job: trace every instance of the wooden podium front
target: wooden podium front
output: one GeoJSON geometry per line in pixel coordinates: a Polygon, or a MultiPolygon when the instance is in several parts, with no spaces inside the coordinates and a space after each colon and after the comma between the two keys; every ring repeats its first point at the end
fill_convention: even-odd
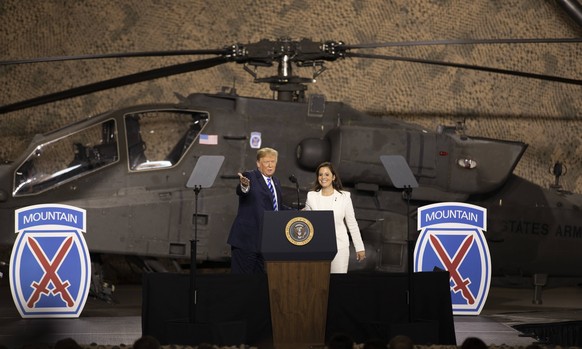
{"type": "Polygon", "coordinates": [[[265,212],[261,243],[261,251],[265,259],[269,290],[269,298],[273,336],[274,349],[297,349],[325,345],[325,337],[331,261],[335,256],[337,249],[332,211],[278,211],[276,212],[265,212]]]}
{"type": "Polygon", "coordinates": [[[276,349],[289,347],[296,348],[308,348],[312,345],[325,345],[325,335],[329,286],[330,261],[285,261],[279,262],[273,261],[266,263],[268,277],[271,317],[273,332],[273,341],[276,349]]]}

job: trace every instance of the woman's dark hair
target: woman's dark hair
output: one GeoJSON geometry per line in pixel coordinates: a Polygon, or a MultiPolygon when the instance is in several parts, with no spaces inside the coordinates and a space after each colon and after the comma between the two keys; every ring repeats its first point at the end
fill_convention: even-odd
{"type": "Polygon", "coordinates": [[[332,187],[336,190],[341,191],[339,190],[343,190],[343,187],[340,179],[338,174],[331,163],[332,162],[322,162],[317,168],[315,172],[315,182],[313,186],[313,190],[316,191],[320,191],[322,188],[318,181],[319,173],[320,169],[325,167],[329,168],[330,171],[335,178],[332,181],[332,187]]]}

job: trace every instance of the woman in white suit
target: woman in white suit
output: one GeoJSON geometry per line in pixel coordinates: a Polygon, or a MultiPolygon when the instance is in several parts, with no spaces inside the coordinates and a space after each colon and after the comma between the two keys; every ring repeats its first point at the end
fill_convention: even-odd
{"type": "Polygon", "coordinates": [[[350,192],[344,191],[339,177],[330,162],[324,162],[317,167],[316,174],[316,181],[313,190],[308,192],[305,207],[306,210],[333,210],[334,216],[337,244],[337,253],[331,264],[331,273],[348,273],[350,239],[348,235],[348,229],[355,247],[357,261],[361,261],[365,259],[365,250],[358,225],[356,220],[352,202],[350,196],[350,192]]]}

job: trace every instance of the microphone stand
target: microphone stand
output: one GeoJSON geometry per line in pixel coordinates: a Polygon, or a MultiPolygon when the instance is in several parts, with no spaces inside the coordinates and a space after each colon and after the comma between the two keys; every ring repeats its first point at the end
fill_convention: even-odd
{"type": "Polygon", "coordinates": [[[297,197],[297,210],[300,210],[301,208],[300,197],[300,193],[299,184],[297,179],[293,174],[289,176],[289,180],[296,185],[297,197]]]}
{"type": "Polygon", "coordinates": [[[297,198],[297,209],[300,210],[301,210],[300,195],[299,185],[297,181],[294,183],[296,184],[297,198]]]}
{"type": "Polygon", "coordinates": [[[408,305],[408,321],[412,322],[414,317],[413,308],[413,300],[412,298],[414,294],[413,289],[413,260],[414,246],[411,235],[410,230],[410,201],[412,192],[412,188],[409,184],[403,187],[403,193],[406,200],[407,206],[407,237],[408,259],[408,295],[407,299],[408,305]]]}
{"type": "Polygon", "coordinates": [[[211,188],[224,160],[224,156],[212,156],[202,155],[198,159],[194,168],[186,184],[186,187],[193,189],[195,196],[193,222],[193,236],[190,242],[190,267],[188,291],[187,319],[169,320],[165,321],[167,340],[171,342],[189,344],[205,342],[215,342],[218,338],[216,334],[212,333],[209,329],[213,328],[213,324],[200,322],[196,317],[197,310],[198,294],[196,275],[197,257],[199,204],[199,194],[203,188],[211,188]]]}
{"type": "Polygon", "coordinates": [[[195,207],[194,230],[195,235],[193,240],[190,240],[190,245],[191,249],[190,254],[190,269],[189,292],[189,323],[195,323],[196,321],[197,289],[196,288],[196,267],[197,249],[198,235],[197,237],[198,229],[197,225],[198,219],[198,196],[202,188],[198,185],[194,185],[195,199],[195,207]]]}
{"type": "Polygon", "coordinates": [[[408,315],[408,321],[413,323],[414,317],[413,303],[414,299],[413,285],[413,270],[414,256],[413,258],[414,246],[410,230],[410,222],[411,218],[410,207],[410,202],[413,188],[418,187],[418,183],[405,159],[402,155],[381,155],[380,159],[387,172],[394,187],[403,189],[403,196],[406,201],[406,216],[407,220],[406,229],[407,243],[408,285],[407,295],[408,315]]]}

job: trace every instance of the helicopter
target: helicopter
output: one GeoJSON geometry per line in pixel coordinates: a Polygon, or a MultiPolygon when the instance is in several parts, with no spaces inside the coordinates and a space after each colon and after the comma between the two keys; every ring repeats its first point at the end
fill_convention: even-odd
{"type": "MultiPolygon", "coordinates": [[[[314,170],[323,161],[332,161],[346,189],[350,190],[368,257],[364,263],[349,262],[351,271],[402,272],[407,270],[409,231],[408,224],[415,210],[424,204],[448,201],[468,202],[486,208],[489,213],[487,236],[490,246],[494,275],[526,275],[579,276],[581,262],[578,252],[582,245],[582,219],[579,213],[582,197],[560,189],[558,165],[555,170],[556,187],[544,189],[512,173],[527,148],[524,142],[471,136],[466,133],[465,124],[443,125],[431,130],[388,116],[369,115],[341,102],[329,101],[323,94],[307,94],[307,86],[326,70],[326,63],[348,58],[396,60],[440,65],[582,85],[579,80],[471,65],[353,52],[359,49],[388,45],[350,45],[337,41],[280,38],[275,40],[264,39],[251,44],[234,44],[211,50],[191,50],[175,54],[204,55],[212,57],[107,80],[3,106],[0,110],[3,114],[165,76],[207,69],[226,63],[241,64],[257,83],[268,84],[275,95],[273,99],[239,96],[234,86],[215,93],[195,93],[185,96],[176,94],[177,102],[130,106],[98,114],[35,137],[19,158],[0,164],[0,221],[3,227],[0,244],[10,246],[14,243],[14,211],[19,208],[42,203],[60,203],[84,208],[87,212],[87,243],[93,256],[115,254],[137,257],[148,270],[165,271],[160,259],[178,260],[191,258],[189,246],[196,225],[196,262],[229,262],[230,247],[225,242],[237,209],[234,191],[239,181],[238,172],[255,167],[255,150],[264,145],[278,150],[279,158],[276,175],[283,179],[283,202],[299,209],[314,180],[314,170]],[[419,184],[408,202],[399,188],[395,188],[380,160],[381,155],[400,155],[405,158],[419,184]],[[225,160],[212,187],[201,190],[199,197],[186,183],[198,160],[205,155],[223,155],[225,160]],[[277,74],[264,77],[257,75],[257,69],[276,66],[277,74]],[[294,74],[300,68],[313,69],[309,77],[294,74]]],[[[96,59],[131,56],[126,54],[75,57],[71,59],[96,59]]],[[[486,44],[488,40],[460,40],[455,44],[486,44]]],[[[5,64],[27,64],[35,61],[23,60],[5,64]]],[[[139,55],[165,55],[161,51],[139,55]]]]}

